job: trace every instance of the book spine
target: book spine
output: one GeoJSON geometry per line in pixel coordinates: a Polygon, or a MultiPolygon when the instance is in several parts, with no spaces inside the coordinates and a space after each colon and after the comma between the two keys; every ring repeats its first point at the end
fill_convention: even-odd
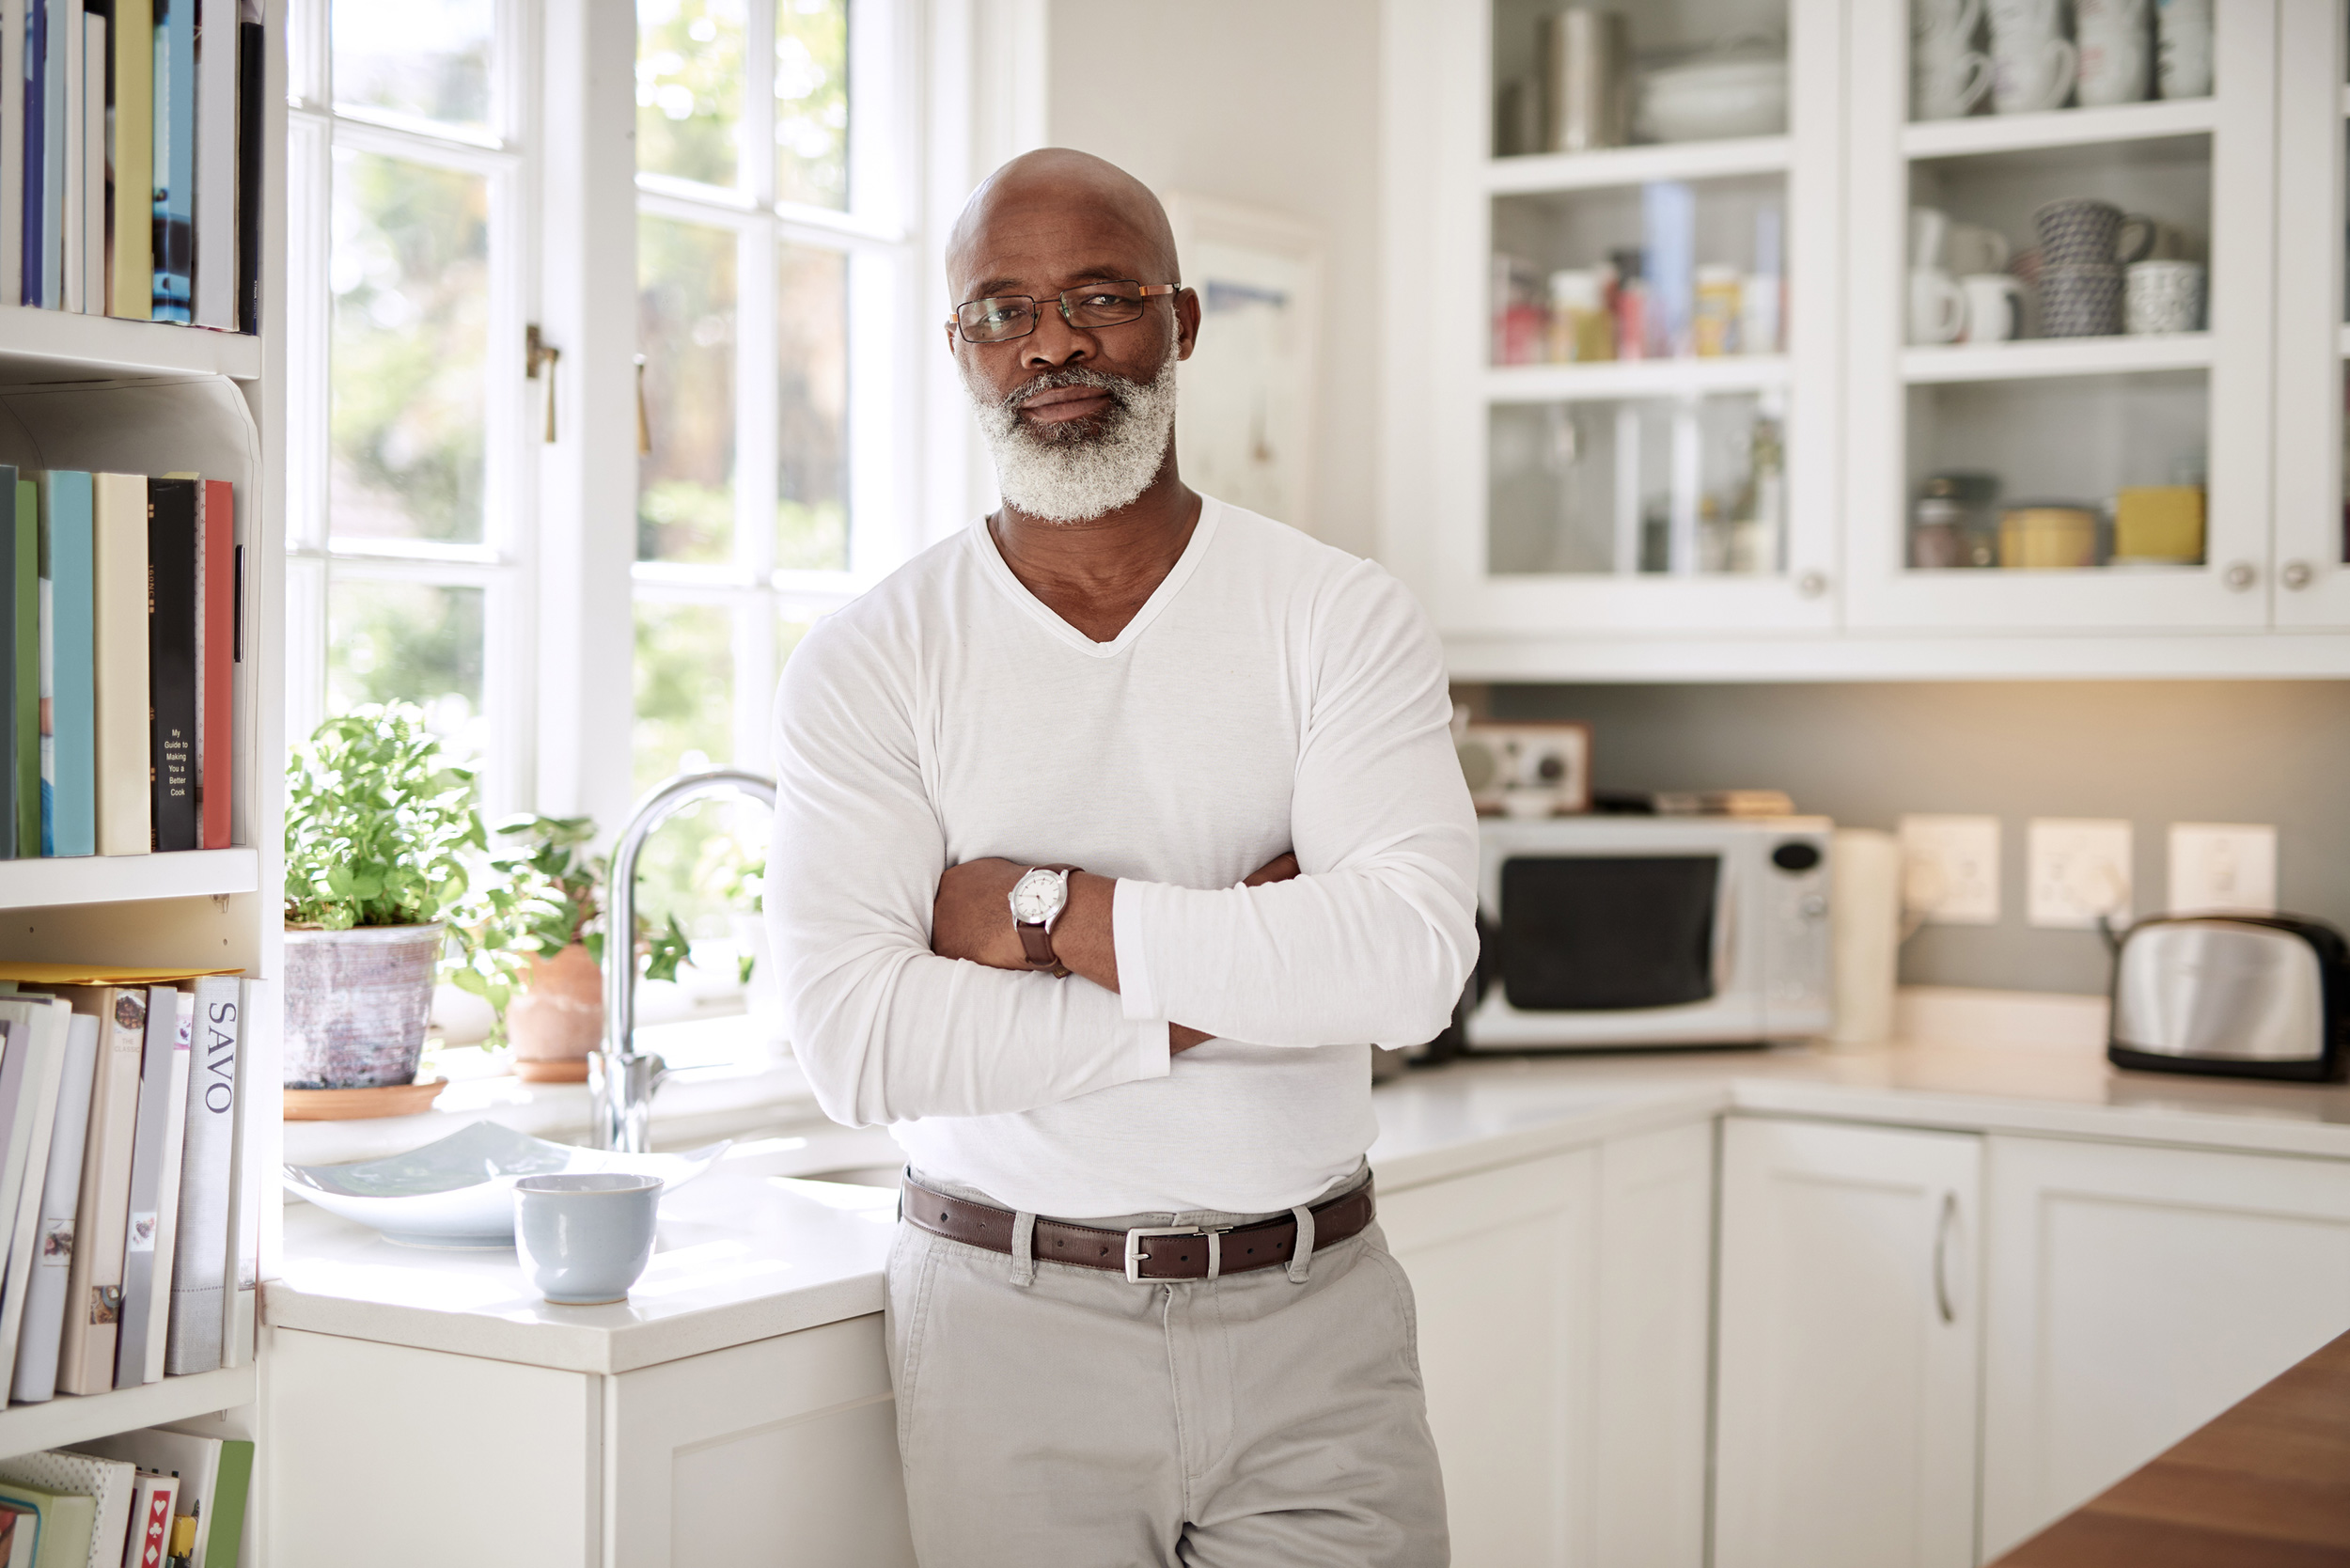
{"type": "Polygon", "coordinates": [[[84,222],[83,137],[86,122],[82,102],[86,74],[83,53],[86,39],[81,0],[53,0],[53,36],[62,42],[58,52],[62,61],[59,125],[61,155],[58,161],[60,194],[60,272],[59,308],[78,314],[86,308],[82,290],[84,222]]]}
{"type": "Polygon", "coordinates": [[[261,181],[264,141],[263,105],[266,77],[264,29],[258,0],[240,6],[238,70],[239,78],[237,168],[237,294],[238,330],[250,336],[259,333],[259,284],[262,209],[261,181]]]}
{"type": "Polygon", "coordinates": [[[66,1049],[41,1192],[39,1222],[13,1369],[12,1396],[18,1402],[39,1403],[55,1397],[58,1376],[60,1342],[74,1247],[75,1217],[100,1043],[100,1020],[79,1012],[69,1019],[66,1049]]]}
{"type": "Polygon", "coordinates": [[[19,480],[15,467],[0,464],[0,860],[15,858],[16,777],[13,757],[16,680],[14,622],[15,613],[13,526],[19,480]]]}
{"type": "Polygon", "coordinates": [[[234,552],[236,509],[232,483],[210,479],[203,484],[200,514],[199,575],[202,596],[200,640],[199,783],[202,848],[229,848],[233,827],[233,806],[234,552]]]}
{"type": "Polygon", "coordinates": [[[195,981],[196,1018],[180,1192],[179,1229],[172,1257],[172,1293],[165,1372],[175,1375],[215,1370],[221,1363],[225,1302],[230,1267],[230,1189],[237,1121],[237,1074],[243,1030],[242,982],[237,977],[207,977],[195,981]]]}
{"type": "Polygon", "coordinates": [[[22,265],[24,159],[20,136],[24,121],[25,0],[9,0],[0,8],[0,127],[6,130],[0,136],[0,305],[12,306],[22,304],[22,265]]]}
{"type": "Polygon", "coordinates": [[[167,1552],[177,1483],[171,1477],[141,1478],[141,1489],[133,1508],[133,1533],[140,1544],[138,1561],[142,1564],[164,1562],[167,1552]]]}
{"type": "Polygon", "coordinates": [[[110,136],[113,180],[111,315],[140,320],[150,318],[153,271],[152,250],[153,21],[151,0],[113,0],[109,31],[112,75],[113,117],[110,136]]]}
{"type": "Polygon", "coordinates": [[[91,481],[88,473],[54,470],[40,477],[47,516],[53,681],[49,708],[51,726],[51,853],[66,857],[95,854],[96,823],[93,736],[91,481]]]}
{"type": "Polygon", "coordinates": [[[195,276],[196,325],[222,330],[235,330],[237,281],[238,73],[241,46],[237,0],[194,0],[199,7],[196,15],[196,164],[194,217],[196,228],[195,276]]]}
{"type": "Polygon", "coordinates": [[[112,1387],[122,1299],[123,1262],[147,1011],[147,996],[135,987],[62,987],[77,1011],[91,1011],[100,1017],[102,1046],[98,1057],[76,1213],[74,1240],[56,1390],[70,1394],[101,1393],[112,1387]]]}
{"type": "MultiPolygon", "coordinates": [[[[228,1236],[230,1250],[223,1277],[228,1291],[225,1303],[221,1366],[233,1369],[249,1363],[254,1354],[258,1258],[258,1227],[262,1200],[262,1162],[247,1157],[251,1145],[249,1104],[255,1091],[246,1071],[250,1055],[243,1050],[241,1025],[230,1168],[228,1236]]],[[[253,1017],[254,980],[239,980],[239,1019],[253,1017]]]]}
{"type": "Polygon", "coordinates": [[[55,855],[55,754],[54,722],[55,630],[54,578],[54,522],[48,489],[36,478],[37,635],[38,646],[37,713],[39,797],[38,853],[44,857],[55,855]]]}
{"type": "Polygon", "coordinates": [[[157,1190],[158,1211],[144,1346],[139,1347],[141,1382],[158,1383],[165,1373],[168,1325],[187,1121],[187,1104],[192,1079],[193,1054],[191,1048],[196,999],[190,991],[177,992],[174,1044],[166,1105],[165,1136],[157,1190]]]}
{"type": "Polygon", "coordinates": [[[83,242],[85,311],[96,315],[105,315],[107,297],[106,65],[106,23],[104,15],[85,11],[83,116],[83,155],[79,177],[83,185],[84,237],[83,242]]]}
{"type": "Polygon", "coordinates": [[[0,1220],[8,1230],[4,1290],[0,1288],[0,1374],[11,1372],[17,1358],[47,1168],[70,1029],[70,1008],[60,999],[36,1009],[30,1057],[25,1065],[24,1085],[15,1125],[23,1137],[10,1143],[5,1184],[0,1184],[0,1220]]]}
{"type": "Polygon", "coordinates": [[[160,1210],[161,1177],[171,1109],[169,1100],[178,1021],[178,992],[168,987],[147,987],[143,1047],[138,1081],[125,1230],[122,1242],[118,1349],[111,1385],[118,1389],[144,1383],[147,1333],[152,1303],[160,1210]]]}
{"type": "Polygon", "coordinates": [[[12,536],[11,607],[12,673],[11,731],[12,792],[14,802],[14,855],[19,857],[35,857],[40,854],[39,770],[39,514],[38,487],[27,478],[16,480],[12,536]]]}
{"type": "Polygon", "coordinates": [[[53,310],[62,306],[62,281],[65,152],[65,129],[68,118],[66,60],[68,30],[65,24],[71,0],[47,0],[44,31],[42,108],[43,122],[42,247],[42,306],[53,310]]]}
{"type": "Polygon", "coordinates": [[[196,101],[195,31],[196,0],[158,0],[154,19],[154,244],[153,319],[184,323],[192,321],[196,101]]]}
{"type": "Polygon", "coordinates": [[[137,476],[102,474],[94,477],[93,541],[93,645],[98,854],[110,855],[149,853],[152,834],[147,606],[147,479],[137,476]]]}
{"type": "Polygon", "coordinates": [[[196,797],[197,684],[196,480],[156,478],[149,481],[148,570],[154,850],[164,852],[197,849],[201,843],[196,797]]]}
{"type": "Polygon", "coordinates": [[[47,0],[21,0],[24,7],[22,107],[22,166],[19,304],[30,307],[40,306],[42,181],[45,174],[44,113],[47,0]]]}

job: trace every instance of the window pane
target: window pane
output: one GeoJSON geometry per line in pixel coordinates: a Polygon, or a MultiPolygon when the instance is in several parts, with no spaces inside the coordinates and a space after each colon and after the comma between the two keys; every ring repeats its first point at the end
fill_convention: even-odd
{"type": "Polygon", "coordinates": [[[717,564],[729,558],[733,533],[735,269],[735,238],[729,230],[643,216],[639,231],[640,313],[638,344],[646,359],[643,389],[650,449],[639,463],[638,559],[717,564]]]}
{"type": "Polygon", "coordinates": [[[847,258],[843,253],[786,243],[779,245],[778,291],[779,456],[776,560],[779,568],[844,570],[848,567],[845,450],[847,388],[847,258]]]}
{"type": "Polygon", "coordinates": [[[775,75],[777,200],[846,210],[849,196],[848,0],[777,0],[776,27],[776,55],[775,75]]]}
{"type": "Polygon", "coordinates": [[[484,592],[479,588],[392,581],[335,579],[328,588],[327,709],[333,714],[375,702],[408,701],[425,708],[431,727],[461,756],[481,756],[488,739],[483,713],[484,592]]]}
{"type": "Polygon", "coordinates": [[[636,67],[637,166],[643,170],[728,187],[737,184],[745,58],[745,12],[744,0],[639,0],[636,10],[639,36],[636,67]]]}
{"type": "Polygon", "coordinates": [[[640,601],[635,605],[634,782],[639,793],[673,774],[728,761],[732,756],[732,639],[729,609],[721,604],[640,601]]]}
{"type": "Polygon", "coordinates": [[[488,194],[486,179],[373,154],[337,150],[334,159],[330,275],[333,297],[331,337],[332,457],[329,528],[336,536],[479,541],[483,531],[488,194]]]}
{"type": "Polygon", "coordinates": [[[490,59],[494,31],[494,0],[408,0],[396,6],[374,0],[347,0],[332,6],[330,31],[334,93],[337,103],[382,109],[456,126],[485,130],[491,123],[490,59]]]}

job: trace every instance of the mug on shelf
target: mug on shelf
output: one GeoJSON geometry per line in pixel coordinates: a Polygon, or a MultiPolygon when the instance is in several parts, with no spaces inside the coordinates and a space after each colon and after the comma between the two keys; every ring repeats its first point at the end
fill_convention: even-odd
{"type": "Polygon", "coordinates": [[[2207,97],[2213,89],[2213,0],[2156,0],[2156,82],[2161,98],[2168,100],[2207,97]]]}
{"type": "Polygon", "coordinates": [[[2111,266],[2118,263],[2118,243],[2125,216],[2121,207],[2095,197],[2063,197],[2044,204],[2033,212],[2033,223],[2039,237],[2042,266],[2047,269],[2086,266],[2111,266]]]}
{"type": "Polygon", "coordinates": [[[1914,0],[1912,48],[1913,118],[1923,121],[1969,116],[1983,102],[1993,86],[1992,59],[1974,46],[1982,19],[1982,0],[1914,0]]]}
{"type": "Polygon", "coordinates": [[[1909,209],[1909,265],[1914,268],[1938,268],[1944,264],[1944,254],[1951,221],[1946,212],[1931,207],[1914,206],[1909,209]]]}
{"type": "Polygon", "coordinates": [[[1955,274],[1998,272],[2007,267],[2011,259],[2012,250],[2006,236],[1998,230],[1982,225],[1966,223],[1952,223],[1945,239],[1940,264],[1955,274]]]}
{"type": "Polygon", "coordinates": [[[2124,300],[2124,328],[2131,336],[2193,332],[2201,329],[2204,300],[2204,269],[2197,262],[2159,259],[2136,262],[2125,269],[2124,300]]]}
{"type": "Polygon", "coordinates": [[[2046,267],[2042,272],[2038,291],[2041,335],[2046,337],[2108,337],[2122,332],[2123,281],[2122,268],[2108,264],[2102,266],[2046,267]]]}
{"type": "Polygon", "coordinates": [[[2082,106],[2102,106],[2141,102],[2150,97],[2154,36],[2149,0],[2074,0],[2078,65],[2077,96],[2082,106]]]}
{"type": "Polygon", "coordinates": [[[1909,277],[1908,341],[1915,345],[1948,344],[1957,339],[1966,324],[1966,299],[1954,279],[1943,269],[1929,267],[1912,268],[1909,277]]]}
{"type": "Polygon", "coordinates": [[[2063,32],[2063,13],[2060,0],[1988,0],[1993,70],[1992,102],[1997,113],[2005,114],[2035,112],[2062,107],[2073,94],[2079,57],[2075,44],[2063,32]]]}
{"type": "Polygon", "coordinates": [[[2172,260],[2188,259],[2186,237],[2178,228],[2145,215],[2133,213],[2124,215],[2117,232],[2115,259],[2124,265],[2141,260],[2154,259],[2172,260]]]}
{"type": "Polygon", "coordinates": [[[1970,343],[2007,341],[2021,337],[2023,325],[2023,290],[2017,279],[2005,273],[1978,273],[1964,275],[1958,280],[1966,304],[1965,340],[1970,343]]]}

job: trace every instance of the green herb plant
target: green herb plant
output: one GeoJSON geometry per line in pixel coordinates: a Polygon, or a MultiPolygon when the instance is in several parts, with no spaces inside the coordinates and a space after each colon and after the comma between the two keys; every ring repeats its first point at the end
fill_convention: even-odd
{"type": "Polygon", "coordinates": [[[475,773],[447,760],[420,710],[408,704],[369,705],[327,720],[291,755],[287,780],[285,921],[290,926],[331,931],[431,923],[447,916],[465,899],[471,886],[466,852],[484,853],[487,839],[477,806],[475,773]]]}

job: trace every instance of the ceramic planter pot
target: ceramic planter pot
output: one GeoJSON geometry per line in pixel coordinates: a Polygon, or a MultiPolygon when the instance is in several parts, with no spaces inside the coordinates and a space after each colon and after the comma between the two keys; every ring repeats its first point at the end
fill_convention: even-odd
{"type": "Polygon", "coordinates": [[[588,1054],[599,1047],[603,1028],[603,976],[585,946],[574,942],[550,958],[534,955],[527,958],[522,990],[507,1006],[507,1035],[513,1047],[515,1075],[528,1082],[586,1082],[588,1054]]]}
{"type": "Polygon", "coordinates": [[[299,1090],[374,1088],[410,1084],[416,1074],[446,927],[434,924],[364,928],[333,932],[288,927],[285,933],[284,1088],[299,1090]]]}

